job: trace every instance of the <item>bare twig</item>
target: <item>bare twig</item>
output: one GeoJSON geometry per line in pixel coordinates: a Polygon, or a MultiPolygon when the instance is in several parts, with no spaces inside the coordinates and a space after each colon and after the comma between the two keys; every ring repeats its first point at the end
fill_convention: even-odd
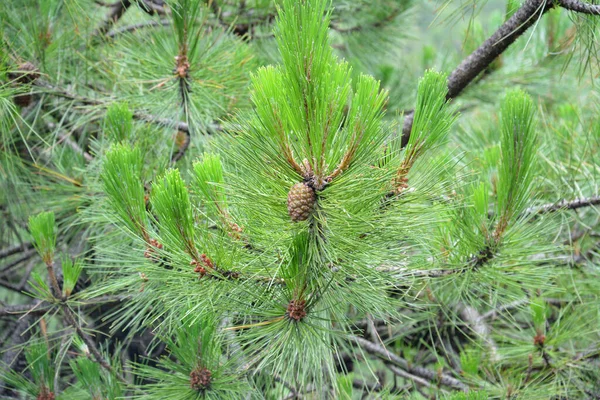
{"type": "Polygon", "coordinates": [[[87,346],[89,350],[93,355],[97,362],[107,371],[116,377],[120,381],[127,384],[126,380],[123,376],[113,369],[111,365],[106,361],[100,352],[97,348],[94,342],[88,334],[84,332],[77,320],[75,314],[69,307],[66,303],[60,303],[61,308],[68,323],[71,324],[81,338],[87,346]]]}
{"type": "MultiPolygon", "coordinates": [[[[56,96],[72,100],[90,106],[101,106],[106,107],[110,105],[112,99],[109,98],[102,100],[93,99],[88,97],[78,95],[44,81],[38,80],[33,84],[39,87],[45,89],[45,93],[56,96]]],[[[174,129],[189,133],[189,126],[186,122],[159,117],[141,112],[133,112],[133,118],[140,121],[144,121],[163,126],[171,127],[174,129]]],[[[207,133],[216,133],[223,130],[223,126],[216,122],[206,125],[207,133]]]]}
{"type": "Polygon", "coordinates": [[[17,259],[12,261],[1,269],[0,272],[0,276],[5,274],[9,272],[17,266],[23,262],[26,261],[36,254],[35,250],[31,249],[27,249],[29,250],[24,251],[22,255],[18,258],[17,259]]]}
{"type": "MultiPolygon", "coordinates": [[[[4,368],[11,368],[20,355],[20,346],[27,341],[30,325],[32,321],[31,316],[18,321],[15,327],[13,327],[12,334],[8,342],[13,345],[9,348],[4,348],[1,361],[4,368]]],[[[4,383],[0,378],[0,396],[6,394],[9,389],[5,387],[4,383]]]]}
{"type": "Polygon", "coordinates": [[[587,3],[577,0],[557,0],[557,2],[561,7],[566,9],[572,11],[585,14],[596,15],[600,15],[600,5],[596,5],[587,3]]]}
{"type": "MultiPolygon", "coordinates": [[[[23,314],[30,315],[42,315],[56,308],[56,304],[53,304],[45,302],[41,302],[33,305],[29,304],[25,305],[14,305],[0,308],[0,316],[22,316],[23,314]]],[[[126,296],[102,296],[81,302],[76,302],[74,305],[78,308],[91,308],[96,307],[102,304],[113,303],[118,303],[129,298],[126,296]]]]}
{"type": "Polygon", "coordinates": [[[499,360],[497,346],[490,334],[490,330],[485,321],[485,319],[474,307],[467,305],[463,305],[460,310],[460,315],[469,325],[477,336],[481,339],[488,349],[490,353],[490,360],[495,361],[499,360]]]}
{"type": "Polygon", "coordinates": [[[167,26],[171,24],[171,21],[167,19],[162,20],[158,21],[153,20],[139,23],[126,26],[119,29],[113,30],[106,34],[106,37],[113,38],[121,34],[134,32],[140,29],[144,28],[164,26],[167,26]]]}
{"type": "Polygon", "coordinates": [[[94,157],[84,150],[74,141],[67,135],[63,133],[59,133],[58,136],[60,140],[61,141],[62,141],[66,144],[77,153],[83,156],[85,160],[89,162],[93,160],[95,158],[94,157]]]}
{"type": "Polygon", "coordinates": [[[20,252],[28,250],[33,248],[33,244],[30,242],[20,244],[0,250],[0,259],[13,255],[20,252]]]}
{"type": "Polygon", "coordinates": [[[131,0],[118,0],[110,7],[111,9],[105,20],[101,24],[92,34],[92,38],[99,37],[105,35],[114,24],[124,15],[127,10],[132,4],[131,0]]]}
{"type": "Polygon", "coordinates": [[[390,363],[415,376],[426,380],[430,382],[438,383],[456,390],[466,391],[470,390],[468,386],[456,379],[446,374],[437,372],[423,367],[413,366],[406,360],[389,351],[384,347],[363,338],[356,336],[350,336],[349,339],[358,345],[367,352],[380,358],[385,362],[390,363]]]}
{"type": "Polygon", "coordinates": [[[403,378],[408,379],[414,382],[419,385],[424,386],[428,388],[432,387],[432,384],[428,381],[415,375],[413,375],[397,367],[398,366],[388,364],[387,366],[394,374],[403,378]]]}
{"type": "Polygon", "coordinates": [[[142,0],[138,0],[138,4],[141,9],[145,12],[150,15],[170,15],[170,10],[165,7],[164,1],[142,0]]]}
{"type": "Polygon", "coordinates": [[[342,27],[337,24],[333,22],[330,23],[330,28],[340,33],[344,34],[358,32],[367,29],[374,29],[383,27],[396,19],[400,15],[403,9],[399,7],[394,10],[384,18],[367,25],[357,25],[350,27],[342,27]]]}
{"type": "MultiPolygon", "coordinates": [[[[489,67],[489,65],[537,21],[540,17],[554,6],[553,1],[541,0],[527,0],[504,24],[477,49],[457,66],[448,79],[448,87],[447,100],[457,97],[478,75],[489,67]]],[[[414,110],[406,114],[403,126],[402,139],[403,148],[408,142],[412,128],[414,110]]]]}
{"type": "Polygon", "coordinates": [[[114,5],[114,3],[110,3],[99,0],[94,0],[94,3],[98,5],[103,7],[107,7],[112,8],[114,5]]]}
{"type": "Polygon", "coordinates": [[[583,198],[568,201],[564,200],[558,202],[535,207],[528,208],[525,212],[525,214],[542,214],[564,210],[575,210],[581,208],[593,206],[600,205],[600,196],[591,196],[593,197],[583,198]]]}

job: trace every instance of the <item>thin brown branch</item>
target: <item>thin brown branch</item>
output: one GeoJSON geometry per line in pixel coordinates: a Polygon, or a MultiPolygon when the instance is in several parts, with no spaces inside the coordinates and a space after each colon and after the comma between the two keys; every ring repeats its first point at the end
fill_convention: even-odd
{"type": "Polygon", "coordinates": [[[117,378],[120,382],[127,384],[126,379],[120,374],[115,371],[112,367],[104,358],[89,335],[83,331],[82,327],[78,322],[74,313],[66,303],[61,303],[60,306],[68,323],[75,329],[77,333],[85,343],[97,362],[107,371],[117,378]]]}
{"type": "Polygon", "coordinates": [[[36,254],[36,251],[32,249],[27,249],[29,250],[24,251],[22,255],[16,259],[11,261],[11,262],[4,266],[0,272],[0,276],[6,274],[23,262],[28,260],[36,254]]]}
{"type": "Polygon", "coordinates": [[[572,11],[585,14],[594,15],[600,15],[600,5],[596,5],[587,3],[577,0],[557,0],[557,2],[561,7],[566,9],[572,11]]]}
{"type": "Polygon", "coordinates": [[[77,153],[84,157],[85,160],[89,162],[93,160],[95,158],[94,157],[84,150],[74,141],[66,134],[62,133],[59,133],[58,136],[60,140],[66,144],[73,150],[77,153]]]}
{"type": "Polygon", "coordinates": [[[170,10],[165,7],[164,1],[142,0],[138,0],[138,4],[141,9],[145,12],[150,15],[170,15],[170,10]]]}
{"type": "Polygon", "coordinates": [[[399,16],[403,10],[402,8],[398,8],[393,11],[384,18],[376,21],[370,24],[364,25],[357,25],[349,27],[342,27],[337,24],[333,22],[330,23],[330,28],[340,33],[346,34],[351,33],[357,32],[368,29],[374,29],[381,28],[395,20],[399,16]]]}
{"type": "Polygon", "coordinates": [[[106,34],[114,24],[118,22],[132,4],[131,0],[118,0],[110,7],[111,9],[106,18],[100,25],[92,34],[91,37],[94,38],[102,36],[106,34]]]}
{"type": "Polygon", "coordinates": [[[498,360],[498,349],[494,340],[491,336],[489,327],[485,321],[485,317],[480,314],[474,307],[467,305],[462,305],[459,313],[462,319],[468,323],[472,330],[482,341],[488,349],[490,354],[490,358],[493,362],[498,360]]]}
{"type": "Polygon", "coordinates": [[[134,32],[141,29],[145,28],[156,27],[169,26],[171,23],[171,21],[167,19],[162,20],[158,21],[153,20],[125,26],[121,28],[111,31],[106,34],[106,37],[111,38],[111,39],[123,34],[128,33],[134,32]]]}
{"type": "Polygon", "coordinates": [[[428,381],[427,380],[417,376],[409,373],[401,369],[394,365],[388,364],[387,366],[394,374],[398,376],[412,381],[419,385],[424,386],[428,388],[430,388],[434,385],[428,381]]]}
{"type": "Polygon", "coordinates": [[[552,203],[536,207],[528,208],[525,212],[525,214],[542,214],[554,212],[562,210],[575,210],[580,208],[589,207],[600,205],[600,196],[593,196],[586,198],[581,198],[569,201],[565,200],[560,201],[556,203],[552,203]]]}
{"type": "MultiPolygon", "coordinates": [[[[485,71],[495,59],[499,56],[525,32],[538,21],[541,16],[554,7],[554,2],[546,0],[527,0],[509,19],[470,55],[459,64],[451,74],[448,80],[448,87],[447,100],[455,98],[481,73],[485,71]]],[[[413,123],[413,111],[405,115],[402,134],[402,147],[406,146],[409,140],[413,123]]]]}
{"type": "Polygon", "coordinates": [[[30,242],[20,244],[0,250],[0,259],[13,255],[20,252],[24,252],[25,251],[33,248],[33,244],[30,242]]]}
{"type": "MultiPolygon", "coordinates": [[[[45,89],[44,93],[55,96],[72,100],[80,103],[84,105],[95,106],[101,106],[106,107],[110,105],[112,99],[109,98],[102,100],[93,99],[88,97],[78,95],[69,91],[43,81],[39,80],[33,84],[40,88],[45,89]]],[[[136,120],[143,121],[166,127],[172,127],[173,129],[189,133],[189,125],[183,121],[179,121],[167,118],[163,118],[141,112],[134,112],[132,117],[136,120]]],[[[217,122],[214,122],[205,126],[207,133],[211,134],[223,131],[223,126],[217,122]]]]}
{"type": "Polygon", "coordinates": [[[114,3],[110,3],[99,0],[94,0],[94,3],[100,6],[105,7],[111,8],[114,7],[115,4],[114,3]]]}
{"type": "Polygon", "coordinates": [[[440,384],[456,390],[464,391],[468,391],[469,387],[455,378],[452,377],[444,373],[440,373],[423,367],[413,366],[406,360],[389,351],[383,346],[357,336],[350,336],[349,339],[358,345],[368,353],[376,356],[380,358],[386,363],[390,363],[400,368],[410,374],[436,384],[440,384]]]}
{"type": "MultiPolygon", "coordinates": [[[[32,305],[28,304],[24,305],[14,305],[0,308],[0,316],[21,316],[24,314],[29,315],[42,315],[56,308],[56,304],[44,302],[32,305]]],[[[123,302],[130,297],[124,296],[102,296],[79,302],[74,302],[73,306],[77,308],[84,309],[97,307],[102,304],[123,302]]]]}

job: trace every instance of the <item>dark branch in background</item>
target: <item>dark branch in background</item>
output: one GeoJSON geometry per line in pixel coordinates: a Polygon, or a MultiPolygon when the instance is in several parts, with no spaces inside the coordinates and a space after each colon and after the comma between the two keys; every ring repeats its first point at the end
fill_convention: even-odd
{"type": "MultiPolygon", "coordinates": [[[[216,0],[209,0],[210,7],[218,22],[218,24],[225,28],[230,29],[232,33],[238,36],[248,38],[247,34],[253,35],[255,26],[266,23],[272,22],[275,18],[275,14],[271,13],[255,18],[255,21],[243,23],[229,23],[223,19],[231,15],[229,12],[224,13],[216,0]]],[[[249,10],[244,16],[250,17],[254,10],[249,10]]],[[[240,13],[235,13],[236,18],[242,14],[240,13]]],[[[243,11],[244,6],[237,11],[243,11]]]]}
{"type": "Polygon", "coordinates": [[[593,206],[600,205],[600,196],[592,196],[594,197],[576,199],[571,201],[563,200],[556,203],[547,204],[542,206],[528,208],[525,212],[527,214],[542,214],[554,212],[562,210],[575,210],[581,208],[593,206]]]}
{"type": "Polygon", "coordinates": [[[36,254],[36,252],[32,249],[27,249],[22,253],[20,257],[12,261],[8,264],[4,266],[3,267],[1,271],[0,269],[0,275],[5,275],[13,269],[23,262],[28,260],[36,254]]]}
{"type": "Polygon", "coordinates": [[[145,12],[150,15],[166,15],[170,13],[165,7],[164,0],[138,0],[138,4],[141,9],[145,12]]]}
{"type": "Polygon", "coordinates": [[[557,3],[562,7],[568,10],[586,14],[595,15],[600,15],[600,5],[595,5],[576,0],[558,0],[557,3]]]}
{"type": "MultiPolygon", "coordinates": [[[[190,130],[189,126],[186,122],[163,118],[141,112],[134,112],[132,117],[136,120],[143,121],[166,127],[170,127],[176,130],[184,133],[188,137],[185,145],[176,153],[173,156],[172,162],[179,160],[185,153],[189,144],[189,136],[190,130]]],[[[94,99],[78,95],[39,79],[33,84],[44,89],[47,94],[72,100],[80,103],[84,105],[95,106],[108,106],[111,99],[101,100],[94,99]]],[[[86,160],[90,161],[93,157],[82,149],[75,142],[65,139],[69,138],[60,137],[63,141],[77,152],[83,155],[86,160]]],[[[219,123],[215,122],[205,126],[206,133],[210,134],[222,131],[224,129],[219,123]]]]}
{"type": "Polygon", "coordinates": [[[29,242],[17,245],[4,249],[0,250],[0,259],[7,257],[26,250],[33,249],[33,244],[30,242],[29,242]]]}
{"type": "MultiPolygon", "coordinates": [[[[2,368],[10,369],[15,364],[21,353],[20,350],[20,346],[28,340],[29,336],[28,332],[30,328],[30,325],[33,321],[33,317],[28,316],[21,319],[17,322],[16,326],[12,328],[12,334],[5,344],[12,343],[11,347],[6,349],[2,355],[2,368]]],[[[0,395],[3,396],[9,393],[10,389],[7,388],[2,380],[0,380],[0,395]]]]}
{"type": "Polygon", "coordinates": [[[337,24],[333,22],[330,23],[330,28],[340,33],[344,34],[358,32],[367,29],[372,29],[381,28],[387,25],[396,19],[404,10],[399,7],[386,16],[386,17],[368,25],[357,25],[350,27],[342,27],[337,24]]]}
{"type": "Polygon", "coordinates": [[[107,33],[106,37],[111,38],[111,39],[122,34],[134,32],[140,29],[152,27],[159,27],[171,25],[171,21],[166,19],[158,21],[153,20],[126,26],[119,29],[114,30],[108,33],[107,33]]]}
{"type": "MultiPolygon", "coordinates": [[[[544,0],[527,0],[500,28],[477,49],[463,61],[451,74],[448,80],[448,89],[447,100],[457,97],[477,76],[488,68],[490,64],[526,31],[537,22],[540,17],[555,5],[550,1],[544,0]]],[[[404,147],[408,144],[412,128],[413,122],[414,111],[407,113],[403,125],[401,146],[404,147]]]]}
{"type": "Polygon", "coordinates": [[[101,24],[92,34],[92,38],[96,38],[105,35],[114,24],[124,15],[128,8],[132,5],[131,0],[118,0],[111,6],[111,10],[107,17],[101,24]]]}
{"type": "Polygon", "coordinates": [[[386,363],[390,363],[400,368],[410,374],[436,384],[438,383],[456,390],[464,391],[468,391],[469,387],[458,380],[446,374],[431,370],[426,368],[415,366],[411,366],[408,361],[387,350],[386,348],[363,338],[356,336],[352,336],[348,338],[367,352],[380,358],[386,363]]]}
{"type": "MultiPolygon", "coordinates": [[[[43,302],[33,305],[16,305],[0,308],[0,317],[5,317],[9,316],[16,317],[24,315],[22,314],[31,315],[42,315],[56,308],[56,304],[43,302]]],[[[103,304],[116,303],[130,299],[128,296],[100,296],[102,297],[93,298],[80,303],[78,302],[72,305],[74,308],[83,309],[97,307],[103,304]]]]}
{"type": "Polygon", "coordinates": [[[86,161],[92,161],[94,157],[84,150],[74,141],[69,137],[69,135],[62,133],[58,133],[59,141],[59,142],[63,142],[66,144],[73,150],[77,153],[83,156],[86,161]]]}
{"type": "Polygon", "coordinates": [[[87,346],[97,362],[107,371],[117,378],[120,382],[127,384],[127,380],[120,374],[112,368],[112,367],[104,358],[89,335],[84,332],[77,320],[77,316],[75,314],[66,303],[60,303],[61,308],[68,323],[71,324],[77,333],[87,346]]]}

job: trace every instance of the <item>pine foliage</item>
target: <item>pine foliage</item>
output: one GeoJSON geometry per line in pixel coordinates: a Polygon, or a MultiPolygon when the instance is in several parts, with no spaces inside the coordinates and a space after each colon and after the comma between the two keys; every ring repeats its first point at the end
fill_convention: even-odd
{"type": "Polygon", "coordinates": [[[119,1],[25,0],[0,5],[0,355],[0,397],[39,399],[288,399],[433,398],[456,400],[594,398],[600,394],[598,227],[600,122],[598,111],[596,31],[600,10],[593,2],[470,0],[424,4],[407,0],[347,1],[327,0],[153,0],[119,1]],[[504,28],[509,47],[485,62],[485,41],[504,28]],[[420,18],[431,14],[435,6],[435,18],[426,31],[420,18]]]}

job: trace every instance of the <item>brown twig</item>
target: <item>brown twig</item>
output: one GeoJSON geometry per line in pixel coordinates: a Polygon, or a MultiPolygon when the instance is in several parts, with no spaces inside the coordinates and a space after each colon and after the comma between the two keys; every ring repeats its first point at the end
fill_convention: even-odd
{"type": "Polygon", "coordinates": [[[3,267],[0,271],[0,275],[4,275],[9,272],[17,266],[23,262],[28,260],[36,254],[36,251],[32,249],[27,249],[29,250],[24,251],[22,255],[18,258],[17,259],[12,261],[8,264],[3,267]]]}
{"type": "Polygon", "coordinates": [[[84,157],[85,160],[89,162],[93,160],[95,158],[94,157],[84,150],[74,141],[66,134],[62,133],[58,133],[59,141],[63,141],[66,144],[73,150],[77,153],[84,157]]]}
{"type": "Polygon", "coordinates": [[[167,19],[162,20],[158,21],[153,20],[139,23],[126,26],[119,29],[113,30],[107,33],[105,37],[111,38],[111,39],[123,34],[128,33],[134,32],[140,29],[152,27],[159,27],[171,25],[171,21],[167,19]]]}
{"type": "MultiPolygon", "coordinates": [[[[470,55],[459,64],[451,74],[448,80],[448,87],[447,100],[455,98],[482,72],[486,70],[493,61],[500,55],[537,21],[540,17],[554,6],[553,1],[541,0],[527,0],[510,18],[470,55]]],[[[402,148],[408,144],[413,124],[414,110],[405,115],[402,133],[402,148]]]]}
{"type": "Polygon", "coordinates": [[[120,374],[115,371],[112,367],[104,358],[89,335],[85,333],[76,319],[76,316],[66,303],[61,303],[60,305],[66,319],[69,324],[75,329],[77,333],[85,343],[97,362],[107,371],[117,378],[120,382],[127,384],[126,379],[120,374]]]}
{"type": "MultiPolygon", "coordinates": [[[[43,302],[33,305],[28,304],[26,305],[14,305],[0,308],[0,316],[22,316],[23,314],[28,315],[42,315],[56,308],[56,304],[43,302]]],[[[121,302],[128,299],[128,296],[102,296],[100,297],[94,298],[80,302],[75,303],[76,308],[91,308],[96,307],[102,304],[121,302]]]]}
{"type": "Polygon", "coordinates": [[[593,196],[586,198],[581,198],[569,201],[565,200],[536,207],[533,207],[526,209],[525,214],[529,215],[534,214],[544,214],[558,211],[563,210],[575,210],[580,208],[589,207],[593,206],[600,205],[600,196],[593,196]]]}
{"type": "Polygon", "coordinates": [[[30,242],[20,244],[0,250],[0,259],[13,255],[17,253],[25,251],[33,248],[33,244],[30,242]]]}
{"type": "Polygon", "coordinates": [[[600,5],[596,5],[582,2],[577,0],[557,0],[557,2],[561,7],[566,9],[572,11],[585,14],[594,15],[600,15],[600,5]]]}
{"type": "Polygon", "coordinates": [[[118,0],[110,6],[111,9],[106,18],[100,25],[92,34],[91,37],[96,38],[105,35],[114,24],[124,15],[127,10],[132,4],[131,0],[118,0]]]}
{"type": "Polygon", "coordinates": [[[485,321],[485,317],[480,314],[474,307],[467,305],[462,305],[460,311],[461,318],[467,322],[475,334],[481,339],[488,349],[490,353],[490,358],[493,362],[498,360],[498,349],[494,340],[491,336],[489,327],[485,321]]]}
{"type": "Polygon", "coordinates": [[[367,29],[374,29],[383,27],[394,20],[405,10],[401,8],[397,8],[384,18],[367,25],[357,25],[350,27],[345,28],[340,26],[333,22],[330,23],[330,28],[340,33],[344,34],[358,32],[367,29]]]}
{"type": "Polygon", "coordinates": [[[444,373],[440,373],[423,367],[413,366],[406,360],[389,351],[384,347],[363,338],[356,336],[350,336],[349,339],[358,345],[367,352],[380,358],[386,363],[390,363],[415,376],[437,384],[438,383],[456,390],[465,391],[465,392],[469,390],[468,386],[456,379],[444,373]]]}

